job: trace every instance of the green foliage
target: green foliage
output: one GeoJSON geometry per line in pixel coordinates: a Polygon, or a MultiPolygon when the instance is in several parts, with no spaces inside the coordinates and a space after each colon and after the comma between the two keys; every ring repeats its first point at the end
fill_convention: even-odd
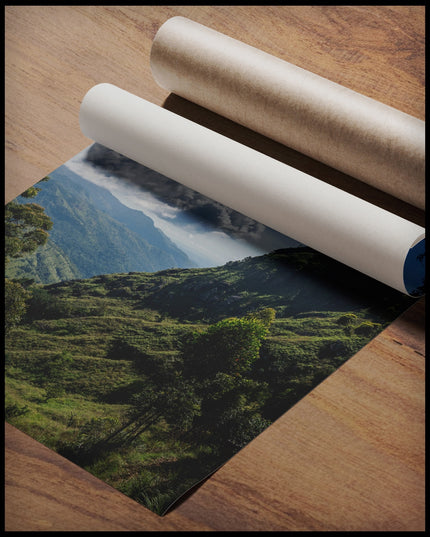
{"type": "Polygon", "coordinates": [[[338,318],[336,322],[340,325],[343,326],[348,326],[357,323],[358,319],[356,315],[352,313],[346,313],[338,318]]]}
{"type": "Polygon", "coordinates": [[[5,279],[5,329],[6,333],[9,333],[11,329],[17,326],[20,322],[26,310],[26,301],[30,295],[20,284],[20,283],[5,279]]]}
{"type": "MultiPolygon", "coordinates": [[[[40,191],[42,189],[36,185],[33,185],[33,186],[29,188],[21,194],[21,197],[26,199],[35,197],[40,191]]],[[[45,176],[44,178],[40,180],[37,184],[39,184],[43,182],[46,182],[50,180],[50,176],[45,176]]]]}
{"type": "Polygon", "coordinates": [[[212,325],[202,333],[195,333],[183,346],[184,373],[186,377],[201,379],[211,377],[218,373],[238,374],[247,371],[258,357],[258,353],[262,340],[267,334],[268,329],[261,320],[250,318],[229,318],[212,325]]]}
{"type": "Polygon", "coordinates": [[[153,274],[143,273],[111,274],[41,286],[29,286],[28,309],[21,323],[13,326],[7,339],[6,381],[8,420],[142,503],[161,513],[177,494],[212,471],[287,410],[355,352],[405,305],[392,299],[390,315],[361,304],[362,299],[352,300],[302,285],[301,272],[312,270],[311,258],[305,250],[294,255],[284,252],[208,269],[168,270],[153,274]],[[302,256],[307,259],[290,272],[290,263],[297,263],[302,256]]]}
{"type": "MultiPolygon", "coordinates": [[[[33,203],[21,204],[16,201],[12,201],[5,206],[5,266],[11,258],[18,258],[35,251],[40,246],[46,243],[49,236],[48,232],[52,227],[52,222],[41,206],[33,203]]],[[[16,281],[5,279],[5,327],[6,333],[19,324],[27,308],[26,301],[29,296],[28,292],[16,281]]],[[[36,187],[31,187],[22,194],[23,198],[32,198],[36,196],[40,189],[36,187]]],[[[48,176],[43,180],[49,180],[48,176]]]]}
{"type": "Polygon", "coordinates": [[[62,455],[78,464],[85,465],[91,464],[94,460],[103,455],[105,448],[105,438],[110,435],[117,425],[117,419],[110,417],[101,417],[97,418],[93,418],[80,427],[75,438],[72,442],[61,442],[58,447],[58,452],[62,455]]]}
{"type": "Polygon", "coordinates": [[[169,490],[166,492],[162,492],[164,487],[162,482],[155,472],[145,472],[134,477],[121,485],[120,490],[125,494],[155,512],[161,514],[171,501],[173,490],[169,490]]]}
{"type": "Polygon", "coordinates": [[[231,454],[242,448],[270,425],[270,421],[263,418],[252,409],[242,406],[231,406],[219,415],[212,432],[212,436],[216,441],[216,446],[218,450],[227,454],[231,454]]]}
{"type": "Polygon", "coordinates": [[[107,358],[115,360],[139,360],[143,354],[136,347],[127,340],[122,337],[116,336],[111,340],[108,352],[107,353],[107,358]]]}
{"type": "Polygon", "coordinates": [[[26,316],[26,320],[29,322],[40,319],[57,319],[69,316],[72,309],[70,303],[54,296],[42,287],[33,287],[31,291],[31,295],[28,301],[26,316]]]}
{"type": "Polygon", "coordinates": [[[201,398],[200,411],[195,413],[191,432],[193,437],[204,438],[206,444],[211,446],[215,453],[228,454],[241,447],[268,425],[267,421],[261,417],[260,412],[267,398],[267,384],[254,380],[248,376],[259,357],[259,350],[264,339],[268,334],[269,328],[275,317],[274,309],[267,309],[250,314],[243,318],[229,318],[210,326],[206,331],[193,334],[184,344],[182,350],[185,377],[192,381],[196,394],[201,398]]]}
{"type": "Polygon", "coordinates": [[[378,323],[373,323],[369,321],[366,321],[361,324],[355,328],[354,333],[360,336],[369,337],[376,334],[377,332],[381,327],[382,326],[378,323]]]}
{"type": "Polygon", "coordinates": [[[128,420],[126,440],[134,439],[145,430],[158,422],[161,417],[170,425],[171,432],[173,435],[185,432],[191,427],[194,417],[200,412],[200,399],[196,394],[191,384],[179,378],[175,384],[161,386],[156,388],[148,384],[144,390],[137,394],[132,402],[132,406],[128,413],[128,420]]]}
{"type": "MultiPolygon", "coordinates": [[[[5,248],[6,262],[11,258],[21,257],[34,251],[40,246],[46,243],[49,236],[48,232],[52,227],[53,224],[51,220],[45,213],[44,208],[37,204],[33,203],[21,204],[16,201],[12,201],[5,206],[5,248]]],[[[22,194],[22,197],[29,198],[36,196],[40,189],[36,187],[32,187],[22,194]]]]}
{"type": "Polygon", "coordinates": [[[64,350],[61,352],[52,356],[46,360],[44,368],[41,374],[42,377],[49,380],[60,382],[65,376],[68,368],[72,367],[74,361],[72,356],[70,352],[64,350]]]}
{"type": "Polygon", "coordinates": [[[269,328],[273,322],[276,316],[276,310],[273,308],[264,308],[255,312],[249,313],[244,317],[247,319],[253,319],[261,321],[265,327],[269,328]]]}
{"type": "Polygon", "coordinates": [[[195,417],[190,437],[197,441],[203,441],[210,446],[214,453],[224,456],[231,456],[236,450],[241,448],[263,429],[269,425],[268,421],[261,417],[261,413],[268,396],[267,384],[237,374],[231,375],[224,373],[218,373],[213,378],[203,382],[196,388],[201,398],[200,413],[195,417]]]}
{"type": "Polygon", "coordinates": [[[5,419],[8,420],[27,414],[29,411],[29,409],[27,405],[22,406],[16,403],[13,403],[9,404],[5,404],[5,419]]]}
{"type": "Polygon", "coordinates": [[[350,338],[344,338],[342,339],[337,339],[333,341],[329,341],[321,345],[318,352],[318,358],[322,360],[332,359],[338,357],[345,358],[352,355],[358,349],[361,342],[350,338]]]}

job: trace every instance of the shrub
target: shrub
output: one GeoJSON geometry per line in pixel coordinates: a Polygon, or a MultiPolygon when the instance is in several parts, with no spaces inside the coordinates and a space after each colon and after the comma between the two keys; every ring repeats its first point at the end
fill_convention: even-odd
{"type": "Polygon", "coordinates": [[[16,403],[13,403],[5,405],[5,419],[10,419],[19,416],[23,415],[29,412],[30,409],[26,406],[28,405],[21,406],[16,403]]]}
{"type": "Polygon", "coordinates": [[[380,324],[369,322],[371,321],[366,321],[361,324],[355,328],[355,334],[360,336],[369,337],[375,334],[380,327],[380,324]]]}
{"type": "Polygon", "coordinates": [[[343,315],[336,320],[336,323],[342,326],[348,326],[354,324],[358,321],[358,319],[356,315],[351,313],[348,313],[343,315]]]}
{"type": "Polygon", "coordinates": [[[331,341],[324,344],[320,347],[318,354],[318,359],[329,359],[339,357],[346,357],[352,354],[353,350],[351,342],[343,340],[337,340],[335,341],[331,341]]]}
{"type": "Polygon", "coordinates": [[[28,302],[28,306],[26,314],[26,319],[30,321],[42,319],[57,319],[67,317],[71,314],[71,304],[54,296],[45,289],[36,287],[31,290],[31,297],[28,302]]]}
{"type": "Polygon", "coordinates": [[[212,325],[204,333],[195,333],[183,345],[184,372],[186,377],[207,378],[213,376],[218,372],[241,373],[249,369],[259,355],[260,346],[268,331],[268,327],[264,325],[262,321],[255,319],[249,319],[229,318],[212,325]]]}
{"type": "Polygon", "coordinates": [[[137,348],[121,337],[115,337],[111,342],[108,350],[106,356],[106,358],[114,360],[131,360],[129,361],[137,360],[141,357],[142,353],[137,348]]]}

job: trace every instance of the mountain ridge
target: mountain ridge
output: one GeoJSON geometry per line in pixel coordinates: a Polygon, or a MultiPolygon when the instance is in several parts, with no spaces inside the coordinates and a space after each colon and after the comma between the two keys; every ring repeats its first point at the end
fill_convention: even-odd
{"type": "Polygon", "coordinates": [[[86,294],[89,286],[101,287],[104,291],[97,291],[96,296],[133,298],[136,310],[148,308],[181,321],[202,321],[214,322],[229,316],[240,316],[254,310],[269,307],[274,308],[281,317],[293,315],[305,311],[341,311],[373,305],[371,313],[384,320],[386,304],[400,304],[403,309],[405,304],[412,303],[412,299],[307,247],[299,247],[280,250],[255,257],[249,257],[239,261],[231,261],[219,267],[179,269],[168,269],[152,273],[130,272],[126,274],[115,274],[95,276],[82,282],[64,282],[47,286],[47,290],[59,294],[70,285],[77,288],[74,294],[86,294]],[[379,297],[379,301],[374,300],[375,295],[379,297]]]}
{"type": "MultiPolygon", "coordinates": [[[[51,283],[59,280],[66,275],[82,278],[88,278],[98,274],[135,271],[152,272],[172,267],[185,268],[195,266],[188,256],[182,251],[160,230],[156,228],[151,218],[141,212],[127,207],[114,197],[108,190],[82,178],[64,165],[51,174],[50,180],[39,184],[41,190],[34,199],[34,203],[41,205],[54,223],[47,246],[28,256],[15,260],[8,266],[7,277],[32,277],[40,283],[51,283]]],[[[21,203],[29,201],[18,198],[17,201],[21,203]]]]}

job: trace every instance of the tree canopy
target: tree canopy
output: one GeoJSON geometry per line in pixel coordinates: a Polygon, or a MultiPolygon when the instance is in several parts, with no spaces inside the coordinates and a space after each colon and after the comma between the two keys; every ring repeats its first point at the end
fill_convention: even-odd
{"type": "MultiPolygon", "coordinates": [[[[51,220],[40,205],[33,203],[23,203],[13,200],[5,206],[5,265],[12,258],[22,257],[33,252],[47,242],[49,235],[48,231],[52,228],[53,224],[51,220]]],[[[26,300],[31,296],[18,281],[11,281],[5,278],[5,328],[6,332],[18,324],[26,310],[26,300]]],[[[36,185],[24,191],[21,197],[27,199],[35,197],[40,190],[36,185]]],[[[50,180],[48,176],[41,181],[50,180]]]]}
{"type": "Polygon", "coordinates": [[[194,333],[184,345],[183,349],[184,367],[184,374],[186,378],[206,379],[214,376],[218,373],[241,374],[250,369],[253,363],[258,357],[262,340],[267,335],[269,323],[265,323],[256,317],[249,316],[248,318],[229,318],[221,321],[211,326],[203,333],[194,333]]]}
{"type": "MultiPolygon", "coordinates": [[[[15,200],[6,205],[5,210],[5,254],[7,263],[9,258],[17,258],[33,252],[40,246],[47,242],[49,235],[48,231],[51,229],[53,224],[49,216],[45,214],[44,208],[35,203],[20,203],[15,200]]],[[[41,188],[34,186],[25,191],[21,196],[26,199],[35,197],[41,188]]],[[[48,176],[42,180],[49,180],[48,176]]]]}

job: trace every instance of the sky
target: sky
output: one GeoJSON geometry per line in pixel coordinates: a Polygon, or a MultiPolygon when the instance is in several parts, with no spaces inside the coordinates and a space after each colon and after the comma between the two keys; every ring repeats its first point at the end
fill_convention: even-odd
{"type": "MultiPolygon", "coordinates": [[[[273,249],[255,243],[256,234],[266,231],[265,227],[246,218],[218,204],[212,206],[205,197],[199,206],[184,202],[184,198],[193,198],[194,192],[187,189],[186,195],[177,195],[175,200],[155,195],[141,184],[137,184],[88,161],[88,147],[65,164],[70,170],[87,180],[106,188],[122,203],[130,208],[141,211],[153,220],[155,226],[163,232],[200,267],[206,267],[223,265],[228,261],[240,260],[248,256],[259,256],[273,249]],[[208,215],[211,211],[216,213],[217,222],[223,225],[216,225],[207,218],[202,217],[203,214],[208,215]],[[182,202],[177,201],[182,197],[182,202]],[[250,229],[252,223],[252,234],[250,229]]],[[[147,169],[133,162],[134,170],[147,169]]],[[[282,237],[278,246],[282,248],[282,237]]],[[[155,172],[151,171],[153,177],[155,172]]],[[[181,191],[183,194],[185,186],[181,191]]]]}

